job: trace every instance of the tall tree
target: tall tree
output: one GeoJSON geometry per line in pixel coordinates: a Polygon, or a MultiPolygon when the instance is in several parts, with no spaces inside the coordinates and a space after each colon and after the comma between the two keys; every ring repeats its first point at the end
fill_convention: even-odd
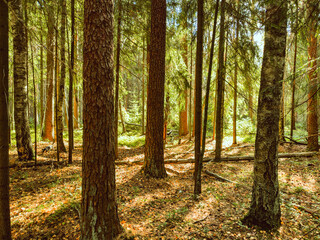
{"type": "Polygon", "coordinates": [[[299,7],[298,4],[298,0],[295,1],[296,9],[296,14],[295,12],[296,18],[295,22],[294,37],[294,55],[293,72],[292,85],[291,104],[291,123],[290,134],[290,138],[293,139],[293,131],[295,128],[295,102],[296,76],[296,71],[297,55],[297,51],[298,33],[298,12],[299,7]]]}
{"type": "Polygon", "coordinates": [[[53,84],[54,62],[54,12],[53,8],[52,3],[48,2],[46,10],[47,10],[48,17],[47,28],[48,26],[47,41],[47,85],[48,85],[47,89],[46,98],[45,121],[43,136],[42,135],[43,139],[46,139],[50,141],[53,141],[53,121],[52,116],[53,108],[52,104],[53,94],[53,84]]]}
{"type": "Polygon", "coordinates": [[[201,174],[202,166],[201,151],[200,147],[201,143],[201,123],[202,115],[201,109],[202,95],[201,93],[202,89],[202,85],[203,51],[203,43],[204,21],[204,0],[198,0],[198,9],[197,32],[197,42],[196,59],[195,82],[196,89],[195,90],[195,167],[194,178],[195,182],[194,193],[196,195],[201,193],[201,174]]]}
{"type": "Polygon", "coordinates": [[[29,160],[33,159],[33,152],[28,115],[27,83],[27,49],[26,30],[23,19],[22,3],[21,0],[15,0],[11,2],[12,6],[13,14],[13,42],[14,60],[13,58],[14,66],[14,113],[16,133],[16,140],[17,146],[18,156],[20,160],[29,160]]]}
{"type": "Polygon", "coordinates": [[[121,0],[118,0],[118,12],[117,37],[117,41],[116,60],[116,72],[115,99],[115,153],[117,159],[118,157],[118,120],[119,100],[119,89],[120,69],[120,58],[121,34],[121,23],[122,5],[121,0]]]}
{"type": "Polygon", "coordinates": [[[222,147],[223,129],[224,99],[225,77],[225,70],[226,72],[225,65],[224,55],[225,41],[225,0],[221,0],[221,7],[220,30],[219,45],[218,60],[217,83],[217,89],[216,116],[216,123],[215,125],[216,129],[215,134],[216,132],[216,145],[215,158],[220,160],[221,156],[222,147]]]}
{"type": "Polygon", "coordinates": [[[75,42],[74,44],[75,35],[74,31],[75,25],[75,0],[71,0],[71,52],[70,61],[69,80],[69,91],[68,112],[68,130],[69,140],[68,159],[68,163],[72,164],[72,158],[73,144],[74,146],[73,140],[74,142],[73,135],[73,87],[74,67],[74,48],[75,42]]]}
{"type": "Polygon", "coordinates": [[[164,123],[164,95],[165,73],[165,55],[166,33],[166,0],[151,0],[151,24],[150,47],[150,58],[149,79],[147,87],[147,120],[146,135],[145,156],[144,167],[143,165],[144,174],[152,177],[161,178],[165,177],[167,175],[165,170],[164,163],[163,135],[164,123]]]}
{"type": "Polygon", "coordinates": [[[244,217],[243,222],[248,225],[256,225],[263,229],[274,229],[280,227],[280,198],[278,178],[278,152],[279,134],[280,102],[282,91],[282,83],[284,72],[286,45],[287,9],[287,1],[278,0],[276,1],[266,1],[265,43],[262,66],[257,118],[257,131],[255,145],[254,176],[251,205],[248,214],[244,217]]]}
{"type": "Polygon", "coordinates": [[[317,99],[317,88],[318,82],[317,73],[316,68],[317,70],[317,40],[316,36],[317,26],[317,8],[319,7],[319,3],[317,0],[307,1],[308,23],[308,31],[309,29],[308,38],[308,69],[309,69],[308,73],[309,85],[308,96],[307,119],[308,143],[307,148],[311,151],[318,151],[319,147],[318,140],[318,134],[317,99]]]}
{"type": "Polygon", "coordinates": [[[57,143],[59,147],[60,152],[66,152],[66,150],[63,139],[63,130],[64,126],[63,121],[63,104],[64,98],[65,80],[66,74],[65,47],[65,42],[66,20],[66,0],[60,0],[60,6],[62,11],[61,18],[61,32],[60,45],[61,71],[61,75],[59,83],[58,99],[57,106],[57,138],[57,143]]]}
{"type": "MultiPolygon", "coordinates": [[[[240,28],[239,20],[239,16],[238,16],[237,15],[236,24],[236,28],[235,45],[236,53],[234,61],[235,61],[234,78],[234,96],[233,115],[233,144],[237,144],[237,103],[238,85],[238,60],[237,62],[238,55],[237,51],[239,51],[239,26],[240,28]]],[[[240,7],[239,0],[237,0],[237,10],[239,15],[240,15],[239,11],[240,9],[240,7]]]]}
{"type": "Polygon", "coordinates": [[[0,138],[0,239],[11,240],[10,216],[9,197],[9,130],[8,107],[8,49],[8,7],[7,2],[1,0],[0,3],[0,133],[1,131],[0,138]]]}
{"type": "Polygon", "coordinates": [[[83,106],[84,116],[83,142],[82,185],[81,235],[82,239],[113,239],[123,231],[118,218],[116,199],[115,167],[114,98],[113,53],[113,0],[107,0],[95,1],[85,0],[84,5],[84,63],[83,76],[84,102],[83,106]]]}

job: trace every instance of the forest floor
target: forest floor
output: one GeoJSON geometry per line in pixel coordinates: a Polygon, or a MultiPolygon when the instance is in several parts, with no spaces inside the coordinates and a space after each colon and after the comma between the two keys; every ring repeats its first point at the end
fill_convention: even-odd
{"type": "MultiPolygon", "coordinates": [[[[281,196],[282,225],[278,233],[270,233],[245,226],[241,224],[241,219],[247,212],[250,205],[252,180],[253,162],[245,161],[235,162],[205,163],[204,168],[234,182],[235,183],[221,182],[206,174],[202,174],[202,193],[196,201],[193,197],[193,178],[194,164],[190,163],[180,164],[166,164],[168,177],[161,180],[144,178],[140,171],[142,165],[134,164],[116,165],[116,174],[118,211],[121,224],[131,239],[284,239],[320,239],[320,163],[319,157],[279,159],[279,177],[281,196]]],[[[81,166],[82,150],[81,143],[75,143],[74,164],[67,165],[67,153],[61,154],[63,164],[52,164],[44,166],[24,168],[20,167],[10,168],[10,194],[12,234],[14,239],[80,239],[79,221],[81,194],[81,166]]],[[[184,159],[193,158],[193,143],[185,140],[181,144],[167,147],[165,151],[165,159],[184,159]]],[[[143,147],[136,148],[120,147],[118,161],[124,160],[128,161],[143,160],[143,147]]],[[[241,144],[237,146],[225,147],[223,155],[245,155],[252,154],[254,149],[253,145],[241,144]]],[[[47,144],[42,141],[39,145],[39,162],[51,160],[55,162],[55,150],[42,154],[41,148],[47,144]]],[[[279,147],[279,152],[301,152],[306,151],[304,146],[285,144],[279,147]]],[[[206,156],[213,156],[214,143],[208,141],[206,156]]],[[[14,163],[17,157],[16,150],[11,150],[10,155],[10,164],[14,163]]]]}

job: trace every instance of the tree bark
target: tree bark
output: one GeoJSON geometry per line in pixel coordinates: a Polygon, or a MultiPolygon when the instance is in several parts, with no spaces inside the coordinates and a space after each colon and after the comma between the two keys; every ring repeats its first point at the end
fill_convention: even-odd
{"type": "Polygon", "coordinates": [[[72,162],[72,153],[74,144],[73,133],[73,88],[74,68],[74,40],[75,16],[75,0],[71,0],[71,48],[70,61],[69,80],[69,87],[68,114],[68,135],[69,139],[68,156],[68,163],[71,164],[72,162]]]}
{"type": "Polygon", "coordinates": [[[14,112],[16,135],[17,149],[19,160],[33,160],[33,151],[31,138],[30,133],[30,129],[28,117],[28,108],[27,85],[27,71],[26,67],[27,55],[27,50],[26,29],[24,25],[23,19],[22,6],[21,0],[15,0],[11,2],[12,6],[13,13],[13,35],[14,65],[14,112]]]}
{"type": "Polygon", "coordinates": [[[308,70],[309,68],[308,74],[309,86],[308,95],[307,118],[308,143],[307,147],[309,151],[316,151],[319,149],[318,138],[318,130],[317,107],[317,86],[318,82],[317,73],[316,68],[317,70],[317,42],[316,33],[317,29],[316,10],[315,12],[318,2],[314,0],[312,1],[308,1],[307,6],[308,10],[309,26],[308,49],[308,70]]]}
{"type": "Polygon", "coordinates": [[[150,47],[150,62],[149,77],[147,93],[147,121],[146,134],[145,157],[143,169],[145,175],[157,178],[162,178],[167,176],[164,164],[163,134],[164,124],[164,95],[165,73],[165,55],[166,33],[166,0],[151,0],[151,24],[150,47]]]}
{"type": "Polygon", "coordinates": [[[116,75],[115,94],[115,152],[116,160],[118,157],[118,123],[119,95],[119,89],[120,69],[120,58],[121,34],[121,21],[122,7],[121,0],[118,0],[118,14],[117,33],[117,41],[116,60],[116,75]]]}
{"type": "Polygon", "coordinates": [[[6,2],[0,0],[0,133],[1,131],[0,138],[0,239],[11,240],[10,214],[9,197],[9,131],[8,102],[9,98],[8,97],[8,80],[8,53],[9,49],[8,40],[8,6],[6,2]]]}
{"type": "Polygon", "coordinates": [[[198,0],[198,9],[197,32],[197,42],[196,63],[195,80],[196,84],[195,95],[195,150],[195,164],[194,179],[195,183],[194,188],[194,194],[197,195],[201,193],[201,175],[202,167],[201,148],[200,150],[201,142],[201,129],[202,113],[201,109],[202,95],[202,81],[203,59],[203,44],[204,22],[204,0],[198,0]]]}
{"type": "Polygon", "coordinates": [[[82,192],[81,229],[81,239],[96,239],[107,240],[116,238],[122,231],[118,216],[116,200],[115,165],[115,148],[114,108],[114,87],[113,64],[113,0],[93,1],[85,0],[84,5],[84,68],[83,77],[85,80],[83,84],[84,94],[84,109],[83,149],[82,192]]]}
{"type": "Polygon", "coordinates": [[[53,84],[54,62],[54,24],[53,7],[52,7],[49,2],[47,6],[48,18],[48,24],[47,45],[47,82],[48,88],[47,86],[46,100],[45,121],[44,132],[43,139],[51,141],[53,141],[53,123],[52,114],[53,108],[52,104],[53,94],[53,84]]]}
{"type": "Polygon", "coordinates": [[[282,89],[281,89],[284,72],[286,45],[287,7],[287,1],[278,1],[271,1],[267,2],[266,11],[265,39],[264,52],[262,65],[257,120],[257,130],[255,146],[254,175],[254,180],[251,204],[248,214],[244,217],[243,222],[248,225],[255,225],[265,230],[279,229],[281,220],[280,219],[281,214],[280,209],[280,196],[278,178],[278,155],[280,104],[282,89]]]}
{"type": "Polygon", "coordinates": [[[62,11],[61,18],[61,34],[60,45],[61,71],[61,75],[59,83],[58,99],[57,110],[57,142],[58,143],[60,152],[66,152],[66,150],[63,139],[63,131],[64,127],[63,120],[63,105],[65,89],[66,66],[65,55],[65,44],[66,38],[65,40],[66,20],[66,0],[60,0],[61,7],[62,11]]]}
{"type": "Polygon", "coordinates": [[[223,123],[224,99],[225,77],[225,70],[226,72],[225,65],[224,57],[225,39],[225,0],[222,0],[221,5],[221,11],[220,28],[219,49],[217,79],[217,92],[216,115],[216,149],[215,156],[218,160],[221,156],[222,147],[223,129],[223,123]]]}

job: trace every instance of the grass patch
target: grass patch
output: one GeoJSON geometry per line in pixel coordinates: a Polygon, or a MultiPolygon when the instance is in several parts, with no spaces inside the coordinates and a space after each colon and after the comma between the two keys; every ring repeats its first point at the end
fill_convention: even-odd
{"type": "Polygon", "coordinates": [[[123,136],[119,136],[118,143],[121,146],[135,147],[139,147],[145,144],[145,136],[136,136],[121,135],[123,136]]]}

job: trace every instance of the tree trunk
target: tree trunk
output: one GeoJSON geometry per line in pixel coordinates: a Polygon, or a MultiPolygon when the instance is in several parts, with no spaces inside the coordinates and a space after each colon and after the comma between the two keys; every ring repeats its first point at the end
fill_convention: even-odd
{"type": "Polygon", "coordinates": [[[54,62],[54,24],[53,7],[49,4],[47,5],[48,19],[48,24],[47,45],[47,82],[48,88],[47,86],[46,101],[45,122],[43,139],[51,141],[53,141],[53,124],[52,113],[53,109],[52,105],[53,93],[53,84],[54,62]]]}
{"type": "MultiPolygon", "coordinates": [[[[236,25],[236,36],[235,40],[236,50],[235,60],[234,79],[234,96],[233,115],[233,144],[237,144],[237,103],[238,85],[238,63],[237,58],[238,60],[238,54],[237,54],[239,50],[238,48],[239,44],[239,26],[240,28],[239,20],[239,16],[237,16],[236,25]]],[[[241,14],[239,13],[240,7],[239,0],[237,0],[237,7],[239,15],[241,14]]]]}
{"type": "Polygon", "coordinates": [[[309,151],[316,151],[319,149],[318,138],[318,131],[317,108],[317,86],[318,82],[317,75],[317,40],[316,35],[317,27],[316,12],[315,10],[319,1],[312,0],[314,1],[308,1],[308,16],[309,20],[308,55],[308,66],[309,72],[308,70],[309,87],[308,96],[307,119],[308,143],[307,147],[309,151]]]}
{"type": "Polygon", "coordinates": [[[74,144],[73,133],[73,88],[74,68],[74,42],[75,14],[75,0],[71,0],[71,48],[70,61],[69,80],[69,87],[68,114],[68,138],[69,136],[68,163],[71,164],[72,162],[72,153],[74,144]]]}
{"type": "Polygon", "coordinates": [[[8,6],[6,2],[0,0],[0,133],[1,131],[0,138],[0,189],[0,239],[11,240],[10,216],[9,195],[9,129],[8,106],[8,93],[9,95],[8,86],[8,53],[9,49],[8,42],[8,6]]]}
{"type": "Polygon", "coordinates": [[[65,55],[65,42],[66,18],[67,14],[66,13],[66,0],[60,0],[61,7],[62,11],[61,18],[61,34],[60,45],[61,71],[61,75],[59,83],[58,99],[57,110],[57,142],[60,152],[66,152],[66,150],[63,139],[63,131],[64,127],[63,120],[63,105],[65,89],[66,66],[65,55]]]}
{"type": "Polygon", "coordinates": [[[119,99],[119,88],[120,68],[120,57],[121,33],[121,21],[122,7],[121,0],[118,0],[118,15],[117,34],[117,41],[116,60],[116,75],[115,94],[115,152],[116,160],[118,157],[118,119],[119,99]]]}
{"type": "Polygon", "coordinates": [[[20,160],[33,160],[33,152],[28,116],[27,82],[26,75],[27,71],[26,67],[27,53],[27,49],[26,30],[23,21],[22,7],[21,0],[12,1],[12,10],[14,11],[13,18],[13,39],[14,61],[14,112],[16,135],[17,148],[18,156],[20,160]]]}
{"type": "Polygon", "coordinates": [[[145,157],[143,169],[145,175],[157,178],[162,178],[167,176],[164,164],[163,131],[164,127],[164,96],[165,74],[165,56],[166,34],[166,0],[151,0],[151,24],[150,47],[150,62],[149,77],[147,93],[147,123],[146,134],[145,157]]]}
{"type": "Polygon", "coordinates": [[[298,17],[298,2],[297,0],[295,1],[296,9],[296,24],[295,28],[294,51],[294,56],[293,71],[292,88],[291,107],[291,125],[290,134],[290,138],[293,139],[293,130],[295,130],[295,97],[296,79],[296,71],[297,53],[297,45],[298,27],[298,22],[299,24],[298,17]]]}
{"type": "Polygon", "coordinates": [[[42,33],[43,35],[42,28],[42,21],[40,24],[41,28],[40,29],[40,131],[41,137],[43,134],[43,130],[44,112],[44,88],[45,90],[44,84],[45,86],[43,75],[43,68],[44,70],[43,63],[43,38],[42,33]]]}
{"type": "Polygon", "coordinates": [[[201,147],[201,126],[202,116],[201,112],[202,92],[202,81],[203,59],[203,44],[204,22],[204,0],[198,0],[198,9],[197,32],[197,42],[196,63],[195,80],[196,84],[195,95],[195,150],[195,164],[194,179],[195,183],[194,190],[194,194],[197,195],[201,193],[201,177],[202,163],[200,145],[201,147]]]}
{"type": "Polygon", "coordinates": [[[287,8],[287,2],[280,1],[272,2],[267,2],[266,11],[265,39],[264,52],[262,65],[257,120],[257,130],[255,146],[254,175],[254,180],[251,204],[248,214],[244,217],[243,222],[248,225],[255,225],[265,230],[272,230],[280,227],[280,196],[278,178],[278,152],[279,132],[280,102],[282,90],[281,88],[284,72],[286,46],[287,8]]]}
{"type": "MultiPolygon", "coordinates": [[[[180,136],[184,136],[188,134],[188,88],[186,85],[185,88],[183,92],[184,102],[183,107],[184,105],[184,109],[180,110],[179,117],[180,117],[180,121],[179,130],[180,136]]],[[[187,36],[185,35],[183,39],[183,44],[182,42],[183,48],[183,54],[182,54],[184,62],[186,66],[186,69],[188,69],[188,58],[187,53],[188,55],[188,49],[187,36]]],[[[185,26],[186,28],[186,23],[185,26]]]]}
{"type": "Polygon", "coordinates": [[[141,121],[142,123],[141,134],[144,135],[145,133],[145,69],[146,65],[145,58],[145,40],[143,37],[143,58],[142,63],[143,61],[142,68],[142,117],[141,115],[142,121],[141,121]]]}
{"type": "Polygon", "coordinates": [[[114,100],[113,54],[113,0],[93,1],[85,0],[84,5],[84,68],[83,77],[85,80],[83,84],[84,94],[84,113],[83,146],[82,197],[81,220],[81,239],[96,239],[107,240],[116,238],[122,231],[118,216],[116,200],[115,165],[114,100]]]}
{"type": "Polygon", "coordinates": [[[224,57],[225,39],[225,0],[222,0],[221,5],[221,11],[220,28],[219,49],[217,79],[217,92],[216,115],[216,149],[215,156],[218,160],[221,156],[222,147],[223,129],[223,121],[224,99],[225,77],[225,70],[226,72],[225,65],[224,57]]]}

